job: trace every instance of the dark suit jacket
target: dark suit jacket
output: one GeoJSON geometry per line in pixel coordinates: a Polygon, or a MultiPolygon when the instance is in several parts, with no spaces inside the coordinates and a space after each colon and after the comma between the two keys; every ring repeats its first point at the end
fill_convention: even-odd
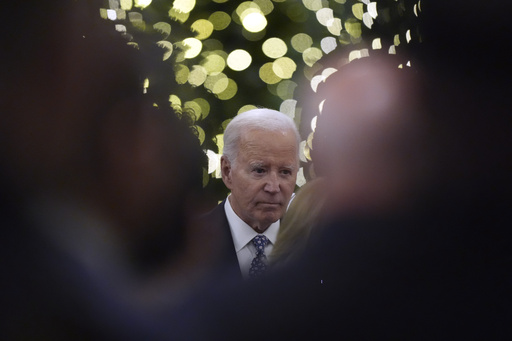
{"type": "Polygon", "coordinates": [[[234,274],[241,276],[241,274],[228,221],[224,210],[225,200],[212,210],[199,218],[199,222],[204,229],[205,234],[210,235],[209,241],[216,244],[214,248],[215,255],[212,256],[218,259],[215,262],[215,266],[218,267],[218,271],[234,274]]]}

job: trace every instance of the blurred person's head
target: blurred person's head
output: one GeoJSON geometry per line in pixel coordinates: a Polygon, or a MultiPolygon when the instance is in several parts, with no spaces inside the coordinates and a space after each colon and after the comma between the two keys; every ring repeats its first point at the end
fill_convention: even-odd
{"type": "Polygon", "coordinates": [[[8,20],[2,20],[2,82],[4,86],[1,104],[2,113],[0,126],[2,139],[1,161],[10,177],[28,193],[44,188],[67,187],[79,173],[87,174],[94,163],[91,159],[92,140],[98,135],[93,132],[107,113],[129,102],[135,107],[141,97],[140,66],[135,60],[135,51],[126,44],[111,27],[99,17],[98,11],[89,1],[57,1],[48,3],[47,2],[7,2],[3,10],[10,15],[8,20]]]}
{"type": "Polygon", "coordinates": [[[123,111],[112,115],[109,122],[104,122],[102,147],[99,178],[93,190],[93,195],[100,194],[94,200],[101,203],[118,223],[120,231],[126,238],[128,243],[136,248],[137,256],[144,258],[143,263],[151,262],[155,259],[163,260],[171,254],[175,254],[184,242],[187,220],[196,204],[200,208],[199,193],[202,188],[202,164],[204,156],[200,149],[198,140],[192,133],[186,122],[180,121],[172,110],[148,106],[141,109],[130,123],[123,111]]]}
{"type": "Polygon", "coordinates": [[[224,134],[224,153],[221,159],[222,178],[226,186],[231,190],[230,203],[235,213],[245,222],[258,232],[264,231],[283,216],[295,187],[297,173],[299,165],[298,152],[299,135],[293,120],[284,114],[277,111],[266,109],[254,109],[238,115],[228,124],[224,134]]]}
{"type": "Polygon", "coordinates": [[[321,225],[322,213],[327,196],[326,187],[330,185],[322,178],[316,178],[309,181],[300,188],[290,203],[287,211],[282,220],[275,244],[270,257],[271,263],[277,265],[286,264],[298,257],[306,246],[315,227],[321,225]]]}
{"type": "Polygon", "coordinates": [[[2,21],[2,83],[6,86],[1,95],[0,135],[2,140],[0,147],[0,166],[7,179],[28,199],[47,194],[70,199],[98,211],[129,244],[142,244],[168,230],[175,234],[175,238],[164,239],[179,242],[182,232],[180,222],[187,211],[183,208],[194,188],[201,187],[200,150],[187,125],[179,121],[173,112],[167,108],[155,108],[142,92],[144,66],[138,52],[125,41],[108,21],[101,19],[98,12],[99,4],[93,1],[54,1],[48,2],[8,2],[4,13],[18,13],[13,22],[2,21]],[[16,29],[4,30],[14,23],[16,29]]]}
{"type": "Polygon", "coordinates": [[[419,87],[416,77],[410,70],[399,69],[392,59],[385,57],[369,57],[344,65],[319,86],[317,97],[324,100],[322,110],[318,118],[313,140],[312,157],[316,174],[325,177],[332,197],[328,203],[333,205],[335,211],[385,210],[404,203],[418,183],[426,157],[423,140],[425,127],[421,111],[419,87]]]}

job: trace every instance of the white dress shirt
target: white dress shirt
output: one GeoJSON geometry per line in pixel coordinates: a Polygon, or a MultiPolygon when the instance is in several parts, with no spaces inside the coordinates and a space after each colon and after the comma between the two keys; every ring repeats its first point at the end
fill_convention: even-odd
{"type": "MultiPolygon", "coordinates": [[[[244,278],[248,278],[250,266],[253,259],[256,255],[256,248],[251,242],[252,239],[259,234],[239,217],[231,207],[228,196],[224,206],[226,215],[230,228],[235,250],[242,275],[244,278]]],[[[270,241],[265,248],[265,255],[268,256],[271,252],[276,239],[280,224],[279,220],[269,226],[262,234],[266,236],[270,241]]]]}

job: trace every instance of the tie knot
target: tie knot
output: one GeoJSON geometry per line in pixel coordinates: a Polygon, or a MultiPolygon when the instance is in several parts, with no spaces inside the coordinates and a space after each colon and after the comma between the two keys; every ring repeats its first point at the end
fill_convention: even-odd
{"type": "Polygon", "coordinates": [[[258,254],[264,253],[263,252],[265,247],[269,242],[269,241],[265,235],[257,235],[257,236],[253,238],[252,242],[253,244],[256,248],[258,254]]]}

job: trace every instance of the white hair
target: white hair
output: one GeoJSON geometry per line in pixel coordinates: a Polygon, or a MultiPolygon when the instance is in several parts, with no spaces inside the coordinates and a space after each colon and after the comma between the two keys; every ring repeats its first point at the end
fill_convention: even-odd
{"type": "Polygon", "coordinates": [[[299,151],[300,136],[297,128],[293,120],[288,116],[278,111],[264,108],[259,108],[244,112],[236,116],[227,126],[224,133],[224,142],[223,155],[234,167],[238,155],[240,139],[243,133],[252,130],[259,130],[275,132],[282,131],[293,131],[296,138],[296,150],[299,151]]]}

